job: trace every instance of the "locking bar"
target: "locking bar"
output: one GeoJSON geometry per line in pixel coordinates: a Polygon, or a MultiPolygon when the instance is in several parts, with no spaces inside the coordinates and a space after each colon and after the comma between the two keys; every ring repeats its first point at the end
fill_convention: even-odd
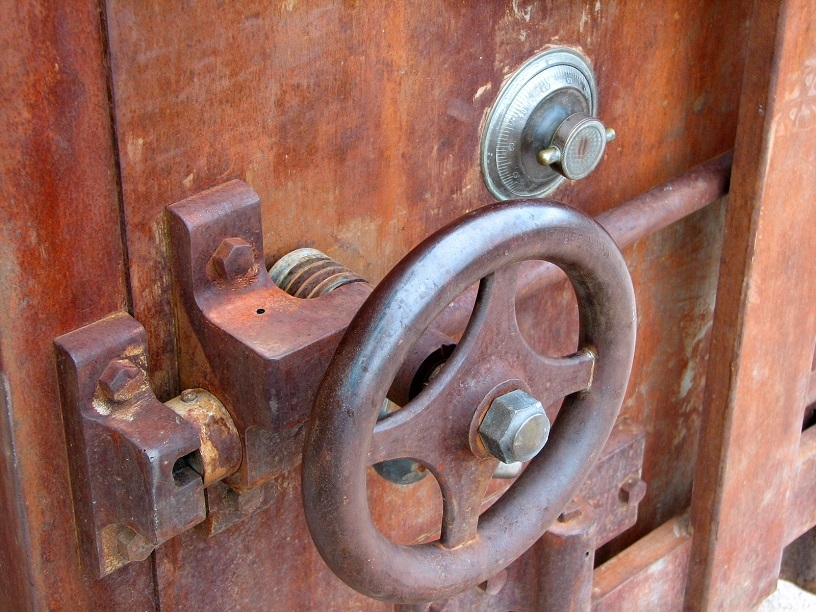
{"type": "Polygon", "coordinates": [[[131,562],[145,560],[156,546],[206,519],[205,489],[236,470],[242,458],[237,433],[226,410],[215,397],[202,389],[190,390],[164,405],[154,395],[148,380],[146,331],[129,315],[120,313],[55,339],[77,526],[82,557],[100,578],[131,562]]]}

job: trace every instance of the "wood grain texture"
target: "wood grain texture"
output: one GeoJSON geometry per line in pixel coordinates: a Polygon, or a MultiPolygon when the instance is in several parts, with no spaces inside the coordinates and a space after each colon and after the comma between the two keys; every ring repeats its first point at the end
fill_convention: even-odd
{"type": "Polygon", "coordinates": [[[816,290],[816,247],[811,236],[816,223],[816,117],[812,109],[816,99],[812,86],[816,64],[816,22],[813,1],[755,2],[736,145],[709,366],[691,517],[694,535],[686,605],[689,610],[751,609],[775,589],[785,535],[789,489],[792,485],[816,334],[816,316],[811,303],[816,290]]]}
{"type": "Polygon", "coordinates": [[[153,609],[152,574],[149,562],[135,565],[100,582],[80,563],[75,526],[53,344],[53,338],[127,306],[114,154],[99,7],[95,1],[77,0],[57,2],[47,0],[25,3],[4,1],[0,5],[4,25],[0,30],[0,117],[4,128],[0,133],[0,328],[2,398],[0,420],[2,490],[0,500],[3,521],[0,530],[0,609],[9,610],[107,609],[153,609]]]}

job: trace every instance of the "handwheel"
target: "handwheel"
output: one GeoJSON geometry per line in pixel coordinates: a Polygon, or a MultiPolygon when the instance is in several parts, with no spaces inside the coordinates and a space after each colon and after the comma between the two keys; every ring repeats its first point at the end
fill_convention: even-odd
{"type": "Polygon", "coordinates": [[[341,579],[364,595],[394,603],[421,603],[449,597],[496,574],[530,547],[547,529],[584,481],[608,438],[624,397],[634,354],[636,323],[634,293],[627,267],[613,240],[595,220],[566,205],[541,200],[497,203],[470,213],[431,236],[405,257],[377,287],[349,325],[321,385],[309,423],[303,455],[303,500],[310,533],[323,559],[341,579]],[[368,505],[365,468],[376,463],[397,458],[416,459],[436,476],[444,498],[440,540],[413,546],[394,544],[376,529],[368,505]],[[579,349],[572,355],[556,358],[539,355],[522,338],[516,321],[514,300],[518,263],[527,260],[547,260],[559,266],[567,275],[576,293],[579,312],[579,349]],[[480,282],[477,300],[463,338],[445,365],[424,391],[391,416],[378,423],[378,413],[390,385],[409,350],[444,307],[475,282],[480,282]],[[499,459],[528,459],[541,449],[524,472],[496,503],[479,516],[483,494],[499,459]],[[567,396],[550,430],[543,408],[567,396]]]}

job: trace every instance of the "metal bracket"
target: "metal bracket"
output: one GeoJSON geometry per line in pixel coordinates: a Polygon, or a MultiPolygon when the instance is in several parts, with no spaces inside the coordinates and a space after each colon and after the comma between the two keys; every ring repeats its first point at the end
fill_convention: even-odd
{"type": "Polygon", "coordinates": [[[204,389],[190,389],[163,405],[155,396],[148,382],[146,333],[142,325],[126,314],[118,314],[55,339],[71,467],[75,510],[83,556],[101,577],[133,561],[145,560],[157,545],[205,520],[208,500],[204,491],[235,471],[241,461],[241,447],[231,419],[219,401],[204,389]]]}
{"type": "Polygon", "coordinates": [[[202,478],[186,463],[185,458],[198,450],[200,445],[197,429],[155,398],[149,384],[147,374],[146,334],[141,325],[127,315],[116,315],[57,338],[56,343],[76,516],[84,558],[91,560],[98,576],[103,576],[130,562],[145,559],[158,544],[204,520],[206,513],[202,478]]]}
{"type": "Polygon", "coordinates": [[[240,493],[248,491],[298,463],[303,442],[303,430],[319,384],[345,328],[372,289],[365,283],[355,282],[313,299],[296,299],[277,287],[265,272],[260,200],[257,194],[242,181],[232,181],[168,207],[175,279],[184,309],[219,386],[219,394],[234,419],[242,441],[244,459],[239,471],[226,482],[240,493]]]}

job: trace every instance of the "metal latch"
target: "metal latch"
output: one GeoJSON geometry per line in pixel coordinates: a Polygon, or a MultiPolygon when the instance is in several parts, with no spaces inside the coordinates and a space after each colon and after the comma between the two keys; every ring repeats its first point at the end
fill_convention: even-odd
{"type": "Polygon", "coordinates": [[[232,418],[218,399],[203,389],[190,389],[165,404],[157,400],[148,381],[146,332],[138,322],[126,314],[118,314],[60,337],[55,340],[72,478],[74,504],[83,557],[100,578],[132,561],[143,561],[160,543],[206,520],[207,514],[205,487],[211,487],[237,470],[242,460],[240,441],[232,418]]]}

